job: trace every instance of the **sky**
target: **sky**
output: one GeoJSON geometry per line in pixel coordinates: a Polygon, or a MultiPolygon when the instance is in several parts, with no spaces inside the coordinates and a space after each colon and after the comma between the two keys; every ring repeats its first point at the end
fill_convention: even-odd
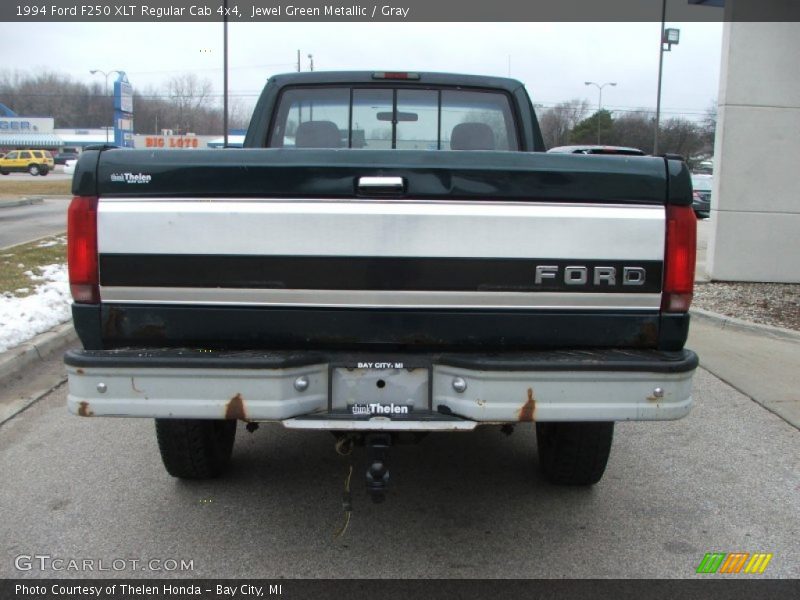
{"type": "MultiPolygon", "coordinates": [[[[229,95],[252,106],[270,74],[296,70],[297,49],[301,50],[301,69],[309,70],[308,54],[312,54],[315,70],[397,70],[458,72],[515,77],[524,83],[534,102],[546,107],[575,98],[586,99],[594,109],[598,103],[598,89],[584,85],[585,81],[618,83],[603,89],[603,107],[611,110],[656,109],[660,23],[303,23],[271,22],[229,24],[229,95]]],[[[223,93],[223,58],[222,25],[218,23],[83,23],[6,23],[0,42],[0,56],[8,58],[0,64],[0,70],[49,70],[67,74],[77,81],[103,83],[103,76],[89,74],[90,69],[125,70],[135,90],[141,91],[150,86],[164,90],[167,79],[190,71],[212,81],[216,93],[223,93]],[[45,52],[18,52],[23,47],[47,48],[45,52]]],[[[662,115],[699,119],[717,102],[723,23],[666,23],[681,30],[680,44],[664,55],[662,115]]]]}

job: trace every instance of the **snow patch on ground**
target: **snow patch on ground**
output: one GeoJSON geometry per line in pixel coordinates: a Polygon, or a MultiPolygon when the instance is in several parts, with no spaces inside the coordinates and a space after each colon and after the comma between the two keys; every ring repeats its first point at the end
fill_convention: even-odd
{"type": "Polygon", "coordinates": [[[0,352],[16,346],[68,320],[71,315],[70,311],[71,301],[68,279],[67,266],[63,264],[52,264],[40,268],[41,274],[30,279],[43,282],[36,286],[35,293],[22,299],[7,295],[0,296],[0,352]]]}

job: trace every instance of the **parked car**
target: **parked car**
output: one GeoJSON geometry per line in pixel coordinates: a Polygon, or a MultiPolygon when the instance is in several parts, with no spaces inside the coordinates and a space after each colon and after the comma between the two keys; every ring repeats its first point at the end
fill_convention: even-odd
{"type": "Polygon", "coordinates": [[[54,168],[54,161],[50,152],[46,150],[15,150],[10,152],[0,160],[0,174],[6,175],[12,172],[27,172],[34,176],[40,175],[45,176],[48,172],[54,168]]]}
{"type": "Polygon", "coordinates": [[[570,145],[566,146],[560,146],[549,149],[548,152],[553,153],[592,154],[590,155],[617,155],[640,156],[646,156],[645,152],[639,149],[631,147],[595,145],[570,145]]]}
{"type": "Polygon", "coordinates": [[[55,164],[65,165],[69,159],[77,159],[79,156],[79,152],[75,150],[70,149],[66,149],[61,151],[55,155],[54,160],[55,164]]]}
{"type": "Polygon", "coordinates": [[[696,173],[691,175],[693,191],[693,208],[698,218],[708,218],[710,215],[710,204],[712,189],[713,176],[709,174],[700,174],[696,173]]]}
{"type": "Polygon", "coordinates": [[[69,175],[73,175],[75,170],[75,166],[77,162],[77,159],[68,159],[65,163],[63,173],[69,175]]]}
{"type": "Polygon", "coordinates": [[[693,173],[698,174],[713,174],[713,160],[704,160],[696,164],[693,169],[693,173]]]}

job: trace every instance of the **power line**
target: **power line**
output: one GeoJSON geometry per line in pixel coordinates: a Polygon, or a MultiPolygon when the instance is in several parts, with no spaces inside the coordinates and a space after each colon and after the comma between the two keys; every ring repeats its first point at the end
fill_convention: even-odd
{"type": "MultiPolygon", "coordinates": [[[[293,67],[295,63],[270,63],[272,64],[250,65],[239,66],[233,67],[229,67],[229,70],[257,69],[280,67],[293,67]]],[[[126,71],[130,75],[142,75],[166,73],[185,72],[183,69],[164,69],[160,70],[136,71],[126,71]]],[[[205,68],[192,68],[193,72],[199,71],[206,72],[215,72],[224,70],[220,67],[209,67],[205,68]]]]}

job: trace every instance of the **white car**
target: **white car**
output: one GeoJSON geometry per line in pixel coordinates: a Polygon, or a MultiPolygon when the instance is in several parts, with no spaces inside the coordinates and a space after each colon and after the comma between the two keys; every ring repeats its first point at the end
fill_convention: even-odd
{"type": "Polygon", "coordinates": [[[70,175],[74,175],[75,170],[75,166],[77,162],[77,159],[67,159],[65,162],[63,173],[70,175]]]}

